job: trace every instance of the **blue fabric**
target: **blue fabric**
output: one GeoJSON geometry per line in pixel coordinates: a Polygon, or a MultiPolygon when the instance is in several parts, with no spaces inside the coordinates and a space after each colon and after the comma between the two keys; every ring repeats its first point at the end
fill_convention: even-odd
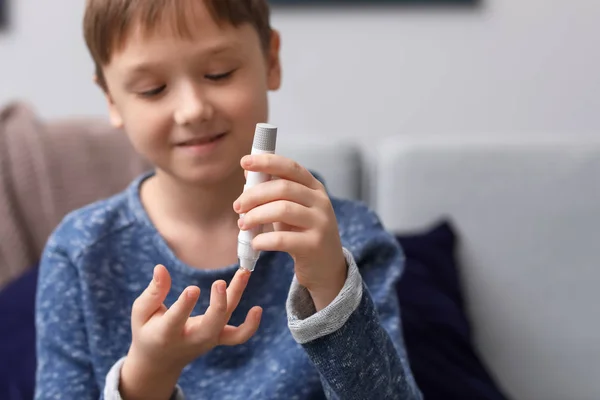
{"type": "MultiPolygon", "coordinates": [[[[184,369],[178,383],[187,399],[307,399],[324,398],[326,393],[330,399],[421,399],[409,368],[400,330],[400,318],[395,286],[403,267],[401,250],[393,236],[384,230],[375,214],[361,203],[332,199],[343,246],[351,252],[358,266],[364,287],[360,303],[336,331],[302,344],[295,341],[289,330],[286,303],[293,277],[293,261],[287,253],[264,252],[229,323],[239,325],[253,305],[263,306],[263,321],[256,335],[243,345],[231,347],[220,346],[195,360],[184,369]]],[[[56,398],[84,400],[101,398],[108,370],[128,351],[131,340],[130,318],[132,304],[151,281],[153,268],[158,263],[164,264],[172,276],[172,288],[164,304],[170,307],[187,285],[195,284],[203,292],[192,314],[203,314],[208,307],[210,287],[216,279],[230,281],[239,267],[233,264],[216,270],[199,270],[186,265],[176,257],[150,220],[141,203],[139,189],[143,176],[122,193],[71,213],[52,234],[40,263],[36,318],[38,361],[36,394],[38,399],[56,398]]]]}
{"type": "Polygon", "coordinates": [[[464,400],[468,399],[495,400],[505,400],[506,396],[497,385],[477,353],[473,344],[470,324],[464,306],[464,300],[461,290],[458,264],[455,255],[455,249],[458,238],[450,221],[442,221],[424,232],[407,234],[395,234],[406,255],[405,272],[396,287],[402,311],[402,323],[408,355],[415,378],[426,400],[464,400]]]}
{"type": "Polygon", "coordinates": [[[38,270],[37,265],[30,269],[23,275],[6,286],[0,293],[0,400],[28,400],[33,398],[35,377],[36,360],[35,347],[34,307],[38,270]]]}
{"type": "MultiPolygon", "coordinates": [[[[457,238],[451,224],[447,222],[441,222],[431,229],[421,233],[397,234],[396,238],[403,247],[406,257],[404,274],[397,286],[398,297],[402,307],[402,323],[407,351],[415,378],[426,400],[481,399],[499,400],[506,398],[493,380],[474,349],[468,320],[464,308],[457,263],[454,254],[457,238]]],[[[38,269],[35,267],[0,291],[0,385],[0,400],[33,400],[35,373],[35,350],[34,305],[38,269]]],[[[309,351],[320,345],[320,340],[308,346],[309,351]]]]}

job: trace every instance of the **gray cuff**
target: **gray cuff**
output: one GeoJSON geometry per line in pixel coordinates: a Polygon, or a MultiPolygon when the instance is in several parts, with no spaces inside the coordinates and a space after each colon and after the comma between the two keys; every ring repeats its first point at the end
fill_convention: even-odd
{"type": "Polygon", "coordinates": [[[362,297],[362,278],[352,254],[345,247],[343,251],[348,267],[347,279],[341,291],[331,304],[317,313],[312,299],[307,289],[299,284],[295,276],[291,285],[286,305],[288,317],[288,326],[294,339],[300,344],[307,343],[330,334],[341,328],[358,306],[362,297]]]}
{"type": "MultiPolygon", "coordinates": [[[[124,363],[126,357],[123,357],[116,362],[111,368],[106,376],[103,400],[123,400],[119,392],[120,375],[121,369],[124,363]]],[[[171,400],[185,400],[182,390],[177,385],[170,399],[171,400]]]]}

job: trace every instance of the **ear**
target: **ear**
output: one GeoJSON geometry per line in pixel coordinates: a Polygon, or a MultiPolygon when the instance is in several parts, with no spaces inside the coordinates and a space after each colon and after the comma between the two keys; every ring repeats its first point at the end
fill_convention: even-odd
{"type": "Polygon", "coordinates": [[[280,58],[280,53],[281,41],[279,32],[275,30],[272,30],[270,44],[268,53],[267,58],[267,81],[268,89],[272,91],[278,90],[281,85],[282,74],[280,58]]]}
{"type": "Polygon", "coordinates": [[[96,74],[94,74],[93,79],[94,83],[99,86],[103,93],[107,102],[108,109],[109,113],[109,118],[112,125],[117,128],[123,128],[123,121],[121,116],[119,112],[105,83],[101,82],[96,74]]]}

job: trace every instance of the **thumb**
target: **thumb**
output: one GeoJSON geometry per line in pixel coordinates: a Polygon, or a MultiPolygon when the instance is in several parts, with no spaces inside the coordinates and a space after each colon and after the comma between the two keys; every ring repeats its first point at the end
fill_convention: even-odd
{"type": "Polygon", "coordinates": [[[132,324],[143,325],[148,321],[156,311],[160,309],[166,297],[170,290],[171,284],[171,278],[166,268],[162,265],[157,265],[154,269],[153,278],[149,285],[135,301],[132,310],[132,324]]]}

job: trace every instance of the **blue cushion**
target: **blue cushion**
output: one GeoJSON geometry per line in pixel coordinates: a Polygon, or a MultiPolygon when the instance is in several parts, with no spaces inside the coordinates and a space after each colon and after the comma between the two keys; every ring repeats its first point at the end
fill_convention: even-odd
{"type": "Polygon", "coordinates": [[[460,285],[459,269],[455,255],[457,236],[449,221],[441,221],[433,227],[422,232],[406,234],[395,234],[406,255],[405,273],[396,288],[402,310],[402,328],[404,333],[407,351],[415,378],[426,400],[460,400],[471,399],[502,400],[507,398],[495,382],[477,353],[473,344],[470,324],[464,306],[464,301],[460,285]]]}
{"type": "Polygon", "coordinates": [[[23,275],[0,291],[0,348],[0,399],[7,400],[28,400],[34,398],[36,360],[35,341],[35,298],[38,270],[37,265],[29,270],[23,275]]]}

